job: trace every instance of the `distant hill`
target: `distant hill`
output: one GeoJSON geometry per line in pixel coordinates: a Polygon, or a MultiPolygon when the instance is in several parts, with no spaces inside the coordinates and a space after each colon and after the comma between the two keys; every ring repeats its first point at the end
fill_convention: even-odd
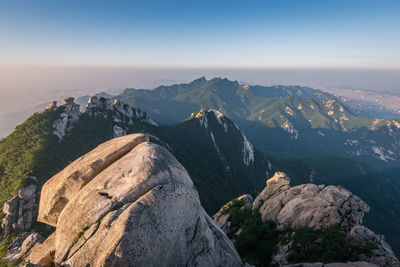
{"type": "Polygon", "coordinates": [[[169,86],[161,86],[153,90],[135,89],[125,89],[117,98],[123,102],[136,106],[148,111],[153,118],[162,124],[171,124],[180,122],[195,110],[202,108],[218,110],[233,119],[254,144],[260,149],[268,153],[282,156],[289,155],[309,156],[314,155],[335,155],[349,157],[369,163],[377,167],[398,166],[400,161],[400,120],[392,119],[378,119],[359,116],[335,97],[322,91],[306,87],[294,86],[250,86],[226,79],[218,78],[207,80],[203,77],[186,84],[180,84],[169,86]]]}

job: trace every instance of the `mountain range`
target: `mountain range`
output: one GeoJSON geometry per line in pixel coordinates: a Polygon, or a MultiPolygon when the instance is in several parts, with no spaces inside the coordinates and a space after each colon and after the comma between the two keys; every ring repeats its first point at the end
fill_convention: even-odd
{"type": "MultiPolygon", "coordinates": [[[[320,90],[298,86],[251,86],[226,79],[218,78],[207,80],[203,77],[186,84],[180,84],[169,86],[161,86],[153,90],[137,89],[127,89],[117,96],[113,96],[103,93],[98,95],[120,100],[120,101],[147,111],[153,119],[161,124],[171,124],[178,123],[184,120],[194,111],[202,108],[218,110],[235,121],[256,147],[265,152],[275,156],[298,156],[335,155],[349,157],[371,164],[378,168],[397,168],[400,155],[400,119],[383,119],[369,118],[361,115],[334,96],[320,90]]],[[[88,96],[76,99],[78,103],[87,101],[88,96]]]]}
{"type": "MultiPolygon", "coordinates": [[[[223,204],[242,194],[248,193],[256,196],[264,188],[266,179],[278,170],[285,171],[292,179],[292,185],[310,183],[343,186],[360,196],[370,205],[371,209],[365,220],[367,226],[384,234],[395,250],[399,250],[400,238],[400,203],[398,199],[400,184],[396,176],[399,153],[399,121],[394,119],[377,119],[358,116],[337,99],[321,91],[303,87],[273,87],[249,86],[225,79],[217,78],[210,80],[200,78],[188,84],[164,86],[151,90],[126,89],[122,94],[115,96],[102,93],[98,96],[77,98],[76,103],[73,98],[66,99],[60,106],[53,102],[42,112],[33,114],[11,134],[0,142],[0,205],[14,196],[22,187],[33,184],[40,188],[51,177],[77,158],[109,139],[132,133],[144,133],[150,136],[151,141],[164,147],[174,155],[189,173],[199,193],[202,205],[209,214],[214,214],[223,204]]],[[[41,229],[39,224],[35,224],[36,229],[41,229]]]]}

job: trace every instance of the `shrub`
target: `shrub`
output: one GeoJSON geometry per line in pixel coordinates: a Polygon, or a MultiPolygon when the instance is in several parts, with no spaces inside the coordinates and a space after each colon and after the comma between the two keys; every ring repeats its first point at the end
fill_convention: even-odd
{"type": "Polygon", "coordinates": [[[243,261],[244,261],[257,266],[270,266],[271,258],[279,240],[279,234],[274,223],[270,222],[263,223],[260,214],[257,210],[255,211],[245,207],[242,201],[236,200],[232,200],[227,206],[223,212],[223,214],[230,214],[231,229],[228,235],[230,238],[235,240],[234,244],[243,261]]]}

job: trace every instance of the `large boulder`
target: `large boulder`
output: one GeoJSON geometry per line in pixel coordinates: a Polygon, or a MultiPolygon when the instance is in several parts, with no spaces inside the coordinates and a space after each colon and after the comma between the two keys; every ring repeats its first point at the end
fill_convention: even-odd
{"type": "MultiPolygon", "coordinates": [[[[206,213],[200,203],[198,194],[188,174],[182,166],[167,150],[143,139],[144,135],[132,135],[110,140],[83,157],[80,164],[73,163],[50,180],[48,185],[42,188],[42,195],[40,212],[45,211],[46,216],[39,215],[42,220],[56,223],[56,232],[51,236],[54,247],[54,263],[69,266],[217,266],[242,266],[241,260],[231,242],[206,213]],[[104,164],[99,170],[93,170],[83,179],[75,179],[67,175],[92,169],[91,160],[86,160],[96,156],[101,159],[105,159],[111,154],[115,155],[116,143],[135,143],[127,153],[120,153],[108,164],[104,164]],[[47,200],[51,200],[63,197],[62,205],[47,207],[47,200]],[[73,181],[69,187],[69,180],[73,181]]],[[[44,263],[52,251],[47,247],[45,252],[37,257],[41,262],[35,262],[34,257],[30,257],[32,264],[44,263]]],[[[39,251],[34,250],[37,256],[39,251]]]]}
{"type": "MultiPolygon", "coordinates": [[[[340,186],[330,186],[307,184],[291,187],[289,178],[284,172],[277,172],[273,177],[267,180],[266,186],[253,202],[250,195],[243,195],[235,200],[244,202],[241,208],[250,208],[261,216],[262,221],[266,223],[271,221],[275,223],[278,231],[282,232],[271,260],[272,264],[295,267],[300,266],[327,266],[331,267],[338,266],[381,266],[400,267],[400,263],[389,245],[384,240],[384,236],[376,234],[361,223],[364,213],[369,211],[368,205],[352,193],[340,186]],[[359,247],[351,250],[353,259],[359,260],[359,262],[338,263],[299,263],[287,265],[290,257],[293,253],[293,239],[295,231],[301,228],[323,229],[335,225],[339,225],[339,230],[347,244],[359,245],[359,247]]],[[[214,221],[228,234],[231,230],[231,214],[225,211],[230,202],[213,216],[214,221]]],[[[243,229],[235,229],[239,234],[243,229]]],[[[318,242],[324,241],[321,238],[318,242]]]]}
{"type": "Polygon", "coordinates": [[[263,191],[258,195],[253,204],[253,209],[258,209],[261,215],[263,221],[273,221],[278,224],[278,228],[283,229],[289,228],[296,229],[307,227],[318,229],[334,225],[339,225],[343,230],[348,231],[355,225],[361,225],[364,213],[369,211],[368,205],[359,198],[341,186],[329,186],[310,184],[306,184],[290,187],[290,178],[283,173],[279,172],[267,181],[267,185],[263,191]]]}
{"type": "Polygon", "coordinates": [[[37,214],[38,207],[35,194],[36,190],[36,185],[31,185],[20,189],[17,195],[4,204],[3,208],[3,212],[5,215],[2,221],[1,227],[1,231],[4,236],[6,236],[12,233],[21,232],[31,229],[32,224],[36,218],[37,214]]]}
{"type": "Polygon", "coordinates": [[[56,226],[59,215],[62,210],[70,199],[74,198],[80,189],[94,178],[99,173],[133,149],[137,145],[148,140],[148,137],[143,134],[135,134],[124,137],[113,139],[105,143],[101,144],[91,151],[83,156],[77,159],[60,172],[47,181],[43,186],[41,194],[39,209],[38,221],[54,226],[56,226]]]}

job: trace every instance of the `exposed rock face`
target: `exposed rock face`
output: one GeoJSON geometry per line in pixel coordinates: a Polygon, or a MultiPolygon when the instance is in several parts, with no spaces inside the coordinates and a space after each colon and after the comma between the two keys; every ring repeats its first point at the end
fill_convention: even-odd
{"type": "MultiPolygon", "coordinates": [[[[224,212],[226,208],[232,202],[230,202],[225,205],[212,217],[215,222],[226,234],[230,232],[231,228],[230,216],[231,215],[224,212]]],[[[243,207],[246,208],[250,208],[252,207],[253,199],[251,195],[247,194],[246,194],[234,199],[236,200],[243,201],[244,205],[243,207]]]]}
{"type": "Polygon", "coordinates": [[[290,187],[290,178],[283,173],[278,172],[271,178],[267,181],[267,185],[263,191],[258,195],[253,204],[253,209],[258,209],[261,215],[263,221],[273,221],[277,223],[279,228],[283,229],[287,228],[296,229],[306,227],[317,229],[339,224],[342,229],[348,231],[355,225],[361,225],[364,213],[369,211],[368,205],[359,198],[344,188],[339,186],[327,186],[311,184],[306,184],[293,187],[290,187]]]}
{"type": "Polygon", "coordinates": [[[52,101],[49,105],[45,107],[43,111],[52,110],[56,110],[57,106],[57,101],[52,101]]]}
{"type": "Polygon", "coordinates": [[[63,110],[60,115],[60,118],[54,121],[53,124],[54,131],[52,132],[59,138],[60,142],[65,135],[67,131],[71,130],[74,124],[78,121],[81,114],[79,110],[79,105],[74,102],[74,97],[70,97],[65,99],[60,107],[64,109],[63,110]]]}
{"type": "Polygon", "coordinates": [[[120,126],[116,125],[114,125],[113,128],[113,137],[120,137],[126,135],[126,130],[122,129],[120,126]]]}
{"type": "Polygon", "coordinates": [[[214,121],[215,121],[221,126],[225,133],[227,133],[231,131],[240,133],[242,141],[242,156],[243,164],[249,166],[253,164],[255,159],[254,149],[252,145],[247,138],[233,121],[216,109],[212,109],[206,110],[203,107],[199,112],[191,114],[191,118],[196,119],[201,126],[208,130],[213,143],[219,155],[224,162],[225,160],[218,143],[218,139],[216,142],[215,133],[212,129],[215,128],[209,125],[214,121]]]}
{"type": "Polygon", "coordinates": [[[45,240],[44,239],[40,234],[34,232],[32,233],[26,232],[22,234],[17,236],[11,243],[8,247],[8,254],[4,261],[6,261],[10,263],[16,261],[16,260],[21,258],[25,258],[33,248],[45,240]]]}
{"type": "Polygon", "coordinates": [[[93,150],[81,157],[77,159],[60,172],[47,181],[43,186],[40,201],[38,221],[54,226],[56,226],[59,215],[67,203],[74,198],[81,188],[91,181],[94,177],[106,168],[126,154],[139,144],[149,140],[148,136],[141,134],[135,134],[124,137],[113,139],[105,143],[101,144],[93,150]]]}
{"type": "Polygon", "coordinates": [[[128,105],[121,102],[117,100],[112,101],[112,100],[102,97],[92,96],[89,100],[84,112],[85,113],[91,116],[97,116],[101,115],[105,117],[108,116],[107,111],[111,111],[113,121],[117,123],[123,122],[128,125],[132,125],[134,123],[133,120],[138,120],[156,126],[158,126],[150,117],[146,112],[142,110],[137,108],[133,108],[128,105]]]}
{"type": "Polygon", "coordinates": [[[71,130],[83,114],[93,117],[111,118],[114,124],[112,130],[113,137],[125,136],[127,129],[123,129],[128,125],[133,125],[135,121],[143,122],[155,126],[159,126],[150,117],[146,112],[140,109],[130,107],[129,105],[121,103],[117,100],[113,101],[104,97],[91,96],[83,112],[80,112],[79,105],[75,103],[73,97],[66,98],[58,108],[55,100],[43,110],[43,112],[51,110],[55,110],[62,109],[59,118],[53,122],[54,134],[58,137],[60,142],[63,139],[67,132],[71,130]]]}
{"type": "MultiPolygon", "coordinates": [[[[290,179],[284,172],[278,172],[267,181],[267,185],[264,189],[251,204],[251,196],[245,195],[236,199],[244,201],[243,208],[251,208],[260,212],[263,222],[272,221],[276,223],[278,230],[291,230],[285,233],[285,241],[280,241],[272,258],[272,263],[282,266],[328,266],[332,267],[339,266],[367,266],[400,266],[400,262],[395,256],[390,246],[384,240],[384,236],[376,234],[366,227],[361,225],[364,213],[369,211],[367,204],[347,190],[339,186],[330,186],[307,184],[290,187],[290,179]],[[293,230],[304,228],[322,229],[334,225],[339,225],[342,232],[348,242],[355,242],[364,246],[375,246],[368,255],[357,252],[352,252],[360,262],[337,263],[324,264],[320,263],[301,263],[290,265],[286,265],[291,252],[293,230]]],[[[228,234],[230,230],[230,214],[223,213],[225,205],[218,213],[213,216],[214,221],[228,234]]]]}
{"type": "Polygon", "coordinates": [[[54,262],[55,248],[55,233],[54,233],[48,237],[45,241],[32,248],[29,254],[29,262],[46,266],[50,266],[55,263],[54,262]]]}
{"type": "Polygon", "coordinates": [[[52,254],[51,247],[54,243],[54,263],[59,264],[64,263],[68,266],[226,266],[241,266],[241,260],[232,244],[226,236],[208,216],[201,206],[197,192],[185,169],[168,151],[157,145],[147,142],[143,135],[128,135],[105,143],[72,164],[49,181],[55,186],[44,186],[41,195],[48,199],[62,199],[62,205],[45,206],[47,201],[41,200],[39,217],[44,221],[57,225],[55,233],[41,245],[41,250],[35,248],[30,255],[31,264],[44,263],[52,254]],[[116,158],[106,164],[92,166],[92,158],[108,159],[113,154],[116,158]],[[120,153],[116,157],[115,144],[132,144],[126,153],[120,153]],[[85,170],[90,173],[77,177],[68,174],[79,173],[85,170]]]}
{"type": "Polygon", "coordinates": [[[28,230],[31,226],[37,215],[38,206],[37,204],[35,195],[36,187],[35,185],[30,185],[19,190],[18,194],[10,200],[4,204],[3,211],[5,215],[2,221],[1,228],[2,232],[4,236],[8,235],[14,232],[19,232],[28,230]]]}
{"type": "Polygon", "coordinates": [[[351,240],[360,242],[364,243],[368,242],[374,244],[375,244],[376,248],[372,250],[370,255],[361,255],[360,259],[368,262],[372,262],[380,266],[400,266],[400,262],[394,255],[394,253],[390,246],[384,240],[384,236],[376,234],[365,226],[354,226],[348,235],[348,239],[351,240]]]}

